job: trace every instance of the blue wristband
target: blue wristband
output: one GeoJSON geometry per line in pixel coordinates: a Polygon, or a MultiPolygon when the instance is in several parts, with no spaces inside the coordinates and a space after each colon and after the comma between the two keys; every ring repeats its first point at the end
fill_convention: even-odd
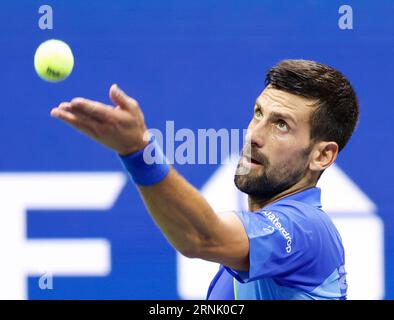
{"type": "Polygon", "coordinates": [[[143,149],[129,155],[123,156],[119,155],[121,161],[135,183],[142,186],[149,186],[157,183],[163,180],[168,174],[170,170],[170,167],[164,154],[153,135],[148,145],[143,149]]]}

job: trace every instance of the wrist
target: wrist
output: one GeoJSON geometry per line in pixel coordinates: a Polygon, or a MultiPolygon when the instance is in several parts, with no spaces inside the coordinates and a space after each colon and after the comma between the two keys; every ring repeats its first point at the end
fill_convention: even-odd
{"type": "Polygon", "coordinates": [[[148,136],[148,140],[145,135],[144,136],[140,141],[139,143],[135,144],[131,147],[127,147],[122,149],[117,150],[118,155],[122,157],[125,157],[132,154],[144,149],[151,141],[152,140],[152,136],[148,136]]]}
{"type": "Polygon", "coordinates": [[[144,142],[139,145],[132,148],[127,148],[120,150],[117,151],[118,155],[122,157],[126,157],[139,151],[144,149],[149,143],[149,141],[145,141],[147,142],[144,142]]]}
{"type": "Polygon", "coordinates": [[[155,184],[164,179],[168,174],[170,170],[169,164],[161,148],[152,134],[149,141],[146,141],[144,147],[131,153],[129,152],[123,155],[119,152],[119,156],[122,163],[135,183],[142,186],[147,186],[155,184]]]}

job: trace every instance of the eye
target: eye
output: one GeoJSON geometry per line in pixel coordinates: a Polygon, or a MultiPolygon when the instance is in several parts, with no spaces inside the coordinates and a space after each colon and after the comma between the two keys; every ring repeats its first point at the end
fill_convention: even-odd
{"type": "Polygon", "coordinates": [[[288,132],[290,128],[289,128],[288,124],[284,121],[282,120],[278,120],[275,125],[276,125],[277,128],[282,132],[288,132]]]}
{"type": "Polygon", "coordinates": [[[256,108],[254,111],[254,118],[257,120],[261,120],[263,118],[263,114],[260,109],[256,108]]]}

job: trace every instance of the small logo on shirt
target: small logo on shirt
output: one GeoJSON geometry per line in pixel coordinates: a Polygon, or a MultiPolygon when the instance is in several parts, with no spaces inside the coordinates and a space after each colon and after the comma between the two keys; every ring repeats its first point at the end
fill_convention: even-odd
{"type": "Polygon", "coordinates": [[[268,235],[274,233],[275,229],[275,228],[271,226],[266,226],[268,227],[264,227],[263,230],[265,233],[265,235],[268,235]]]}
{"type": "Polygon", "coordinates": [[[286,252],[289,253],[291,252],[292,248],[292,238],[289,233],[282,225],[279,220],[279,219],[275,214],[270,211],[263,211],[264,215],[268,218],[281,234],[287,242],[286,243],[286,252]]]}

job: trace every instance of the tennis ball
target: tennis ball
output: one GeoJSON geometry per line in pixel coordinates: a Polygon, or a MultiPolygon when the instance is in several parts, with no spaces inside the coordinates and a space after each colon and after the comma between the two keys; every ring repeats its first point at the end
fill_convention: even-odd
{"type": "Polygon", "coordinates": [[[35,53],[34,60],[34,66],[37,73],[41,78],[47,81],[54,82],[58,82],[63,80],[69,76],[73,68],[74,64],[74,59],[73,54],[69,46],[64,42],[60,40],[52,39],[44,42],[40,44],[35,53]]]}

